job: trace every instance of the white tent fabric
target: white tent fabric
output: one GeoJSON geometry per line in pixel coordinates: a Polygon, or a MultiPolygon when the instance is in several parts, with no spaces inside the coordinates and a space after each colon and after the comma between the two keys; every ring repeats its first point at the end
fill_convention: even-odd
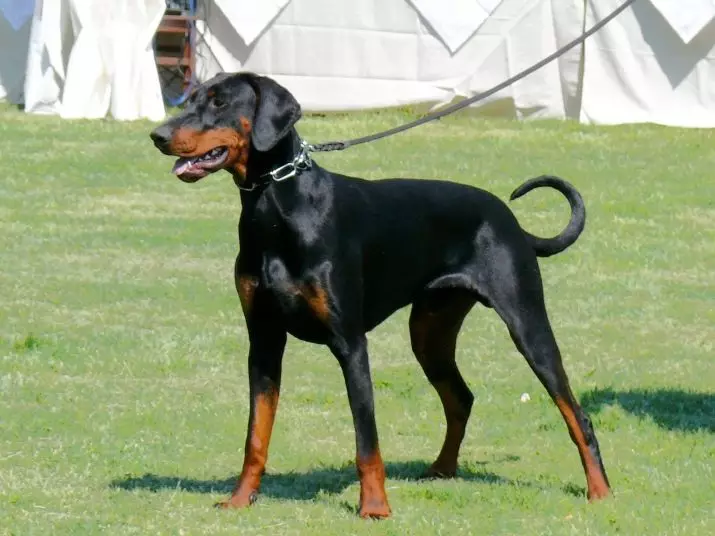
{"type": "Polygon", "coordinates": [[[475,32],[478,28],[493,12],[502,0],[444,0],[437,2],[430,0],[410,0],[410,2],[431,28],[444,43],[451,53],[455,53],[475,32]]]}
{"type": "MultiPolygon", "coordinates": [[[[685,44],[679,33],[652,3],[639,0],[616,20],[594,36],[586,44],[583,80],[583,94],[579,119],[583,122],[608,124],[649,122],[667,125],[691,127],[715,127],[715,7],[715,3],[694,2],[688,6],[688,11],[700,6],[699,19],[711,21],[685,44]]],[[[589,26],[616,7],[621,0],[589,0],[586,21],[589,26]]]]}
{"type": "Polygon", "coordinates": [[[6,99],[13,103],[20,104],[23,100],[23,86],[26,68],[26,63],[30,34],[30,29],[34,5],[34,0],[0,0],[0,100],[6,99]]]}
{"type": "Polygon", "coordinates": [[[693,39],[712,19],[715,14],[715,0],[688,0],[687,6],[683,6],[683,1],[679,2],[672,0],[650,0],[655,8],[660,12],[663,17],[678,34],[683,42],[687,43],[693,39]]]}
{"type": "Polygon", "coordinates": [[[61,115],[68,118],[88,117],[99,118],[106,116],[109,110],[114,118],[128,120],[144,117],[158,121],[165,115],[159,80],[152,47],[152,39],[165,10],[164,0],[125,0],[121,2],[108,2],[93,0],[68,0],[75,36],[68,64],[62,102],[61,115]]]}
{"type": "MultiPolygon", "coordinates": [[[[266,0],[261,18],[249,14],[253,0],[215,0],[207,6],[198,53],[198,74],[203,81],[219,71],[251,70],[273,76],[292,90],[307,110],[359,109],[422,102],[444,103],[458,96],[469,96],[489,88],[553,52],[617,8],[623,0],[383,0],[379,3],[347,0],[266,0]]],[[[479,105],[485,112],[523,118],[566,117],[589,123],[651,122],[685,126],[715,126],[715,21],[715,0],[691,0],[685,9],[681,0],[639,0],[581,47],[479,105]]]]}
{"type": "MultiPolygon", "coordinates": [[[[348,110],[422,103],[440,104],[482,92],[552,53],[614,10],[624,0],[315,0],[199,0],[200,14],[196,70],[201,81],[220,71],[250,70],[272,76],[292,90],[306,110],[348,110]]],[[[715,127],[715,0],[689,0],[686,8],[681,0],[639,0],[589,40],[556,61],[478,105],[483,112],[521,118],[570,118],[586,123],[650,122],[691,127],[715,127]]],[[[26,111],[74,117],[161,118],[164,112],[150,41],[164,10],[164,0],[0,0],[0,98],[21,99],[20,71],[26,54],[24,93],[26,111]],[[32,22],[22,24],[33,1],[36,5],[32,22]]]]}
{"type": "MultiPolygon", "coordinates": [[[[454,53],[422,21],[421,14],[404,0],[382,0],[378,10],[375,3],[340,0],[292,0],[267,28],[260,28],[261,36],[248,46],[239,27],[234,26],[224,12],[225,6],[245,0],[216,0],[205,13],[207,24],[201,26],[203,37],[199,42],[197,70],[202,81],[221,71],[251,70],[272,75],[292,90],[307,110],[359,109],[422,102],[443,102],[495,84],[553,51],[555,46],[551,2],[542,0],[503,0],[484,23],[480,17],[469,19],[473,12],[455,13],[471,23],[471,37],[454,53]]],[[[530,86],[518,85],[505,91],[518,103],[510,107],[540,115],[563,115],[558,69],[548,68],[533,77],[541,82],[530,86]],[[556,100],[551,108],[539,102],[545,93],[548,101],[556,100]],[[538,94],[528,95],[536,87],[538,94]]],[[[463,5],[457,2],[452,7],[463,5]]]]}
{"type": "Polygon", "coordinates": [[[27,112],[42,113],[55,113],[67,118],[101,118],[110,113],[115,119],[128,120],[143,118],[160,120],[165,114],[160,85],[153,54],[152,39],[165,9],[164,0],[125,0],[121,2],[108,2],[101,0],[38,0],[33,19],[25,84],[25,107],[27,112]]]}
{"type": "Polygon", "coordinates": [[[270,24],[287,4],[291,0],[263,0],[259,2],[252,0],[215,0],[216,4],[220,7],[224,15],[231,23],[242,38],[245,45],[251,45],[255,40],[270,24]]]}
{"type": "Polygon", "coordinates": [[[58,1],[37,0],[32,22],[26,74],[24,87],[25,109],[28,113],[49,114],[59,114],[62,89],[65,79],[65,66],[70,47],[67,39],[70,21],[66,4],[58,1]]]}

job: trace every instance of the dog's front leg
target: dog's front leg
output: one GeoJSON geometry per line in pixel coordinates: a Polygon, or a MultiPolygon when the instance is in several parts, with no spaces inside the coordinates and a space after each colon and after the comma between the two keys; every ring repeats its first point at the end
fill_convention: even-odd
{"type": "Polygon", "coordinates": [[[283,330],[262,328],[254,330],[250,330],[250,345],[248,361],[249,369],[250,411],[242,472],[229,499],[216,505],[225,508],[238,508],[250,506],[257,499],[261,478],[264,472],[268,454],[268,449],[279,397],[282,359],[286,341],[286,334],[283,330]]]}
{"type": "Polygon", "coordinates": [[[377,430],[374,412],[374,398],[368,358],[366,337],[363,335],[352,341],[341,340],[331,345],[331,349],[338,360],[343,372],[356,433],[356,461],[361,490],[360,494],[359,515],[364,518],[384,518],[390,516],[390,511],[385,490],[385,470],[379,447],[377,430]]]}

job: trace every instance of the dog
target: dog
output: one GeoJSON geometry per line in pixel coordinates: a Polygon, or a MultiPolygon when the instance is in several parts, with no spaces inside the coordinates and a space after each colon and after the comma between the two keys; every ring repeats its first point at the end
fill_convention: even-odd
{"type": "Polygon", "coordinates": [[[589,501],[608,496],[610,487],[592,424],[572,393],[546,311],[538,258],[557,254],[576,242],[585,225],[585,207],[575,187],[555,176],[542,176],[526,181],[511,194],[511,201],[538,187],[552,187],[564,195],[571,207],[570,222],[558,236],[546,240],[523,230],[506,204],[488,191],[444,180],[392,179],[370,181],[327,171],[311,160],[308,147],[294,128],[302,109],[292,94],[272,79],[246,72],[218,75],[195,89],[184,110],[151,132],[150,137],[161,152],[178,158],[172,171],[184,182],[193,183],[218,170],[227,170],[241,191],[242,210],[238,227],[240,251],[235,264],[235,282],[249,335],[248,368],[250,411],[242,470],[231,496],[218,507],[246,507],[255,502],[264,470],[280,392],[282,359],[288,333],[307,342],[327,345],[342,368],[356,435],[356,464],[360,484],[359,515],[364,518],[386,518],[391,512],[385,489],[385,469],[379,446],[366,335],[399,308],[412,304],[409,323],[412,351],[442,401],[446,420],[446,435],[441,451],[425,476],[443,478],[455,476],[459,451],[474,399],[455,362],[456,339],[465,316],[477,302],[496,311],[507,326],[512,339],[560,411],[579,454],[585,473],[589,501]]]}

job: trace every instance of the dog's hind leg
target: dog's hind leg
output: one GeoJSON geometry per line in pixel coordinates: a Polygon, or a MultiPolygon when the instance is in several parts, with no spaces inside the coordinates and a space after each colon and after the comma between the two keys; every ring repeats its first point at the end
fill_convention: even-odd
{"type": "Polygon", "coordinates": [[[515,345],[546,389],[563,416],[571,438],[578,450],[587,480],[587,490],[589,501],[607,496],[610,488],[602,460],[598,443],[590,419],[578,404],[571,390],[561,357],[546,311],[540,274],[536,259],[530,255],[519,255],[516,250],[494,249],[490,262],[495,262],[499,269],[490,269],[485,264],[480,271],[483,276],[480,286],[480,292],[506,323],[515,345]]]}
{"type": "Polygon", "coordinates": [[[410,332],[412,348],[430,383],[434,386],[442,402],[447,423],[446,434],[442,448],[436,460],[428,470],[425,476],[445,478],[455,476],[458,456],[473,402],[473,396],[458,369],[455,359],[456,340],[464,318],[476,301],[476,296],[468,291],[459,289],[438,289],[428,291],[414,303],[410,318],[410,332]]]}

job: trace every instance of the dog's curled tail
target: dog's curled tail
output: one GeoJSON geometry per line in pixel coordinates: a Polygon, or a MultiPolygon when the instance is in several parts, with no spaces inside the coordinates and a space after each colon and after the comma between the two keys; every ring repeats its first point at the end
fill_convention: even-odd
{"type": "Polygon", "coordinates": [[[586,214],[584,202],[579,192],[567,181],[555,176],[542,175],[528,180],[514,190],[510,197],[510,201],[517,199],[532,190],[539,187],[550,187],[555,189],[565,196],[569,203],[571,210],[570,221],[562,232],[551,238],[543,238],[535,236],[524,230],[526,237],[539,257],[547,257],[562,252],[574,243],[583,231],[585,224],[586,214]]]}

